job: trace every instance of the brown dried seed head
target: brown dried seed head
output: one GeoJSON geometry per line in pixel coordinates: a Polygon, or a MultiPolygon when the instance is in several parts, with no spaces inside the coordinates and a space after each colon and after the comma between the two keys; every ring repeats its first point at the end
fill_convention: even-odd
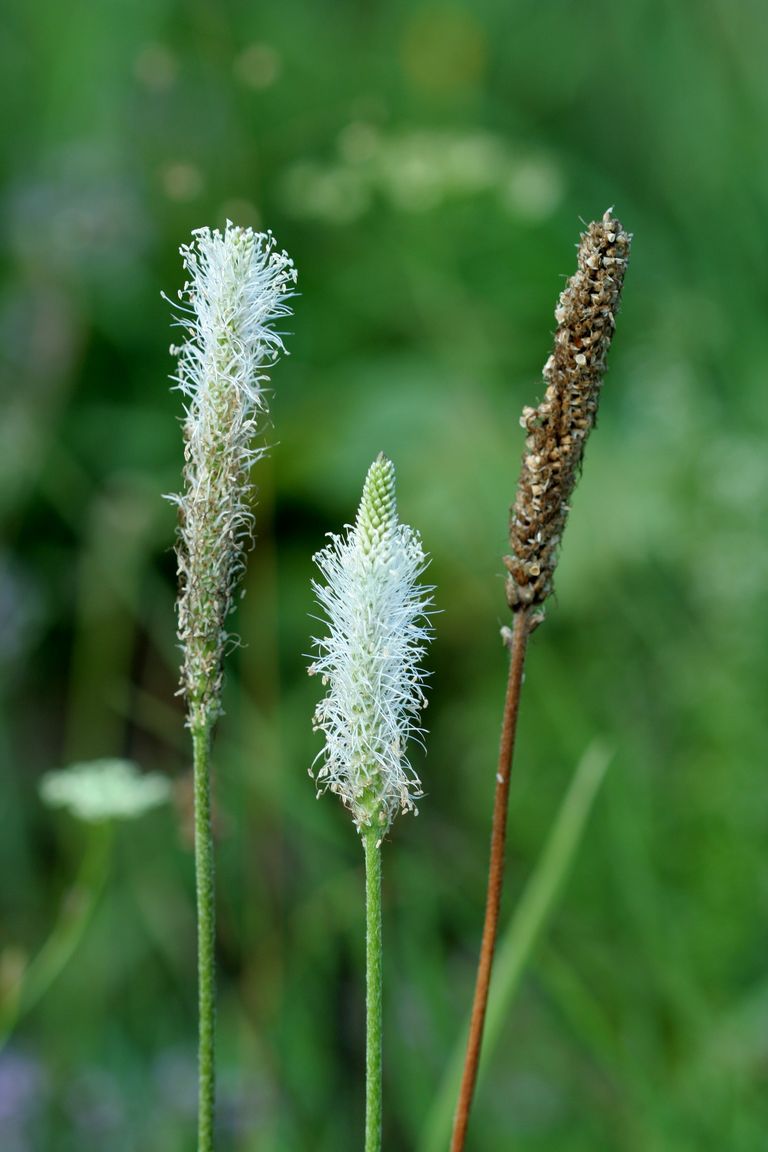
{"type": "Polygon", "coordinates": [[[594,425],[607,352],[612,339],[631,239],[609,209],[600,221],[591,223],[579,241],[577,273],[569,280],[555,310],[557,325],[553,351],[543,369],[546,393],[538,408],[524,407],[520,423],[528,432],[516,497],[510,513],[510,555],[503,559],[508,572],[506,587],[508,603],[512,611],[543,604],[552,591],[553,577],[571,496],[581,464],[586,438],[594,425]]]}

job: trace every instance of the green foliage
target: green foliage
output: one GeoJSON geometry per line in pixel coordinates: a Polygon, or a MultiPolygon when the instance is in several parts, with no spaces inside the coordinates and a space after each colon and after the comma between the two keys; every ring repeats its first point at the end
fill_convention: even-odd
{"type": "Polygon", "coordinates": [[[194,226],[268,225],[301,271],[290,355],[274,382],[272,454],[259,469],[258,537],[235,626],[246,645],[230,659],[215,753],[222,1152],[336,1152],[360,1147],[364,1045],[362,861],[344,811],[315,801],[305,773],[319,747],[310,725],[318,687],[306,677],[312,560],[328,529],[353,517],[360,474],[380,449],[397,464],[401,516],[421,529],[438,593],[427,760],[415,762],[426,793],[418,815],[393,826],[385,876],[385,1148],[414,1148],[467,1014],[476,957],[504,668],[498,625],[506,622],[501,558],[522,445],[519,411],[534,400],[580,222],[612,205],[636,239],[600,411],[566,533],[555,604],[531,642],[513,787],[506,917],[531,874],[576,762],[595,736],[617,751],[556,913],[520,985],[473,1112],[473,1149],[527,1152],[754,1152],[768,1124],[764,1079],[768,994],[765,961],[766,740],[768,463],[763,346],[766,254],[766,20],[756,0],[667,5],[658,0],[378,4],[30,4],[9,0],[0,37],[0,101],[11,113],[0,146],[6,257],[0,287],[5,391],[0,436],[0,669],[4,694],[0,732],[0,989],[5,1017],[23,975],[77,895],[89,830],[41,806],[37,782],[57,764],[124,756],[175,779],[176,805],[114,828],[106,878],[73,957],[19,1021],[0,1059],[1,1083],[34,1085],[34,1109],[18,1095],[16,1121],[39,1152],[181,1152],[194,1142],[194,900],[188,814],[189,749],[176,687],[174,516],[160,494],[178,490],[182,458],[164,301],[179,287],[178,248],[194,226]]]}

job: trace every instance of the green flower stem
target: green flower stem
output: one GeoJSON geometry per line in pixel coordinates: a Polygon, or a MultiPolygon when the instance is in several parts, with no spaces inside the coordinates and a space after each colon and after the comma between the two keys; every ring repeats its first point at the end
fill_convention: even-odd
{"type": "Polygon", "coordinates": [[[365,1152],[380,1152],[382,1116],[382,945],[381,922],[381,851],[379,842],[380,830],[367,828],[362,833],[365,856],[366,882],[366,1097],[365,1152]]]}
{"type": "Polygon", "coordinates": [[[192,729],[194,769],[194,807],[198,950],[199,1028],[198,1067],[199,1086],[198,1107],[198,1152],[214,1152],[215,1068],[215,897],[210,772],[211,724],[206,724],[192,729]]]}
{"type": "MultiPolygon", "coordinates": [[[[499,942],[495,967],[495,983],[490,995],[484,1035],[484,1050],[481,1071],[488,1062],[500,1038],[523,973],[539,940],[551,917],[566,880],[573,866],[591,811],[612,756],[599,742],[589,746],[576,769],[539,857],[511,920],[499,942]]],[[[418,1148],[420,1152],[443,1152],[449,1142],[455,1101],[460,1085],[464,1060],[464,1038],[460,1036],[428,1117],[418,1148]]]]}

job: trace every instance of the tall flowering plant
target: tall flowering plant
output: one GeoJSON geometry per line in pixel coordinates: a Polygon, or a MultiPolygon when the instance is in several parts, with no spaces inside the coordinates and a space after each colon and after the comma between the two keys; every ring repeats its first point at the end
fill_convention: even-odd
{"type": "Polygon", "coordinates": [[[184,398],[184,490],[169,498],[178,506],[179,520],[177,552],[180,587],[177,605],[178,629],[183,655],[181,681],[193,743],[199,988],[199,1083],[198,1152],[211,1152],[214,1145],[215,1065],[215,915],[210,756],[212,728],[220,713],[224,652],[231,638],[225,625],[233,606],[233,595],[243,571],[253,528],[251,468],[267,451],[260,437],[268,414],[265,389],[269,371],[285,348],[274,322],[291,313],[287,301],[293,294],[297,275],[290,257],[277,249],[271,233],[257,233],[228,223],[224,232],[201,228],[180,251],[189,278],[180,293],[176,320],[187,338],[171,350],[179,358],[175,381],[184,398]]]}
{"type": "Polygon", "coordinates": [[[417,532],[398,520],[394,465],[381,453],[368,471],[355,523],[344,536],[332,535],[328,546],[314,557],[323,579],[312,585],[328,624],[326,635],[314,641],[317,654],[309,672],[320,675],[328,691],[315,710],[314,725],[326,738],[316,763],[318,793],[327,789],[337,794],[350,812],[363,842],[366,872],[366,1152],[378,1152],[381,1142],[382,960],[381,923],[381,843],[398,811],[414,810],[422,785],[407,758],[408,739],[421,736],[420,715],[425,703],[421,662],[431,635],[428,618],[432,602],[431,589],[418,582],[428,563],[417,532]]]}
{"type": "Polygon", "coordinates": [[[502,890],[510,776],[528,638],[533,630],[544,621],[544,605],[552,593],[555,572],[575,486],[582,467],[586,441],[595,423],[608,352],[611,346],[632,239],[610,209],[583,232],[578,246],[577,269],[565,286],[554,311],[557,325],[553,349],[544,366],[545,393],[537,407],[525,407],[520,420],[526,439],[516,494],[509,516],[509,554],[505,556],[507,604],[513,615],[513,627],[501,630],[509,651],[509,666],[496,777],[486,907],[465,1061],[450,1148],[451,1152],[464,1152],[478,1069],[498,927],[502,890]]]}

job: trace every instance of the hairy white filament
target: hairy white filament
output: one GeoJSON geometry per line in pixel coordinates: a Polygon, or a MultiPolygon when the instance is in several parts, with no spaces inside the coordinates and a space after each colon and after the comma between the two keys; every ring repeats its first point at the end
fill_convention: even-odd
{"type": "Polygon", "coordinates": [[[420,662],[432,633],[427,619],[432,602],[431,589],[417,583],[428,563],[417,532],[398,521],[395,494],[395,470],[390,460],[380,454],[368,472],[356,521],[344,536],[330,535],[331,543],[314,557],[325,582],[312,585],[327,619],[328,635],[314,641],[318,654],[309,672],[321,675],[329,691],[316,708],[313,727],[326,735],[316,776],[319,792],[328,789],[337,794],[350,810],[358,830],[374,826],[384,836],[398,810],[414,810],[422,786],[405,753],[409,736],[423,736],[419,715],[426,704],[420,662]]]}
{"type": "Polygon", "coordinates": [[[185,398],[184,438],[185,442],[184,492],[169,498],[179,507],[178,554],[179,587],[178,628],[184,654],[181,686],[188,700],[190,726],[210,723],[220,711],[222,656],[229,637],[224,627],[252,531],[250,468],[266,451],[265,445],[253,443],[268,415],[265,391],[267,372],[284,350],[282,336],[271,327],[276,319],[291,314],[286,301],[293,293],[297,273],[287,254],[276,250],[273,236],[228,224],[223,232],[200,228],[180,251],[189,279],[179,294],[178,323],[187,332],[185,343],[170,350],[179,358],[175,382],[185,398]]]}

